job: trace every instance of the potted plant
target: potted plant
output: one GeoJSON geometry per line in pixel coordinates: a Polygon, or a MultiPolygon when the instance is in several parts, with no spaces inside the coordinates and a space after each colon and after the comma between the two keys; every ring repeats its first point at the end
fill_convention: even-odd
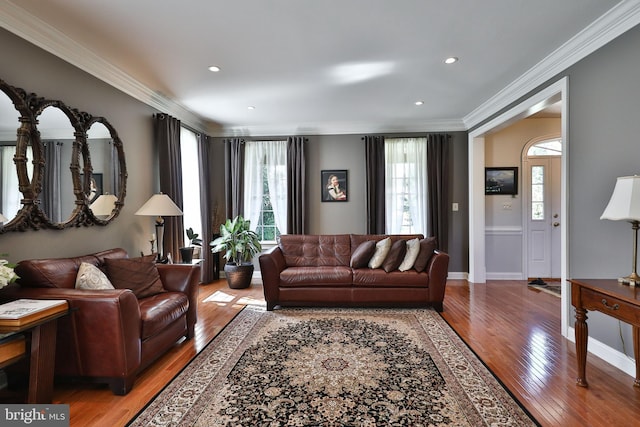
{"type": "Polygon", "coordinates": [[[250,229],[250,221],[245,219],[239,215],[232,220],[228,218],[225,223],[220,226],[220,236],[210,243],[211,249],[213,253],[224,252],[224,257],[227,261],[224,269],[228,284],[230,288],[237,289],[249,287],[254,269],[252,258],[262,250],[258,235],[250,229]]]}
{"type": "Polygon", "coordinates": [[[179,249],[181,257],[183,263],[191,263],[194,257],[199,258],[200,254],[196,253],[195,249],[201,247],[202,240],[198,238],[199,234],[195,233],[192,228],[187,228],[186,232],[190,245],[191,246],[186,246],[179,249]]]}
{"type": "Polygon", "coordinates": [[[202,239],[199,238],[199,234],[194,232],[192,228],[191,227],[186,230],[187,239],[188,238],[190,242],[190,243],[193,248],[193,257],[196,258],[200,258],[201,256],[202,239]]]}

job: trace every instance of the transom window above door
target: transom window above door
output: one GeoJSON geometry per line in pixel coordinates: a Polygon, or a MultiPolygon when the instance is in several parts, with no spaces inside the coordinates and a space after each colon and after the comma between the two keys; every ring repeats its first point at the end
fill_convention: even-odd
{"type": "Polygon", "coordinates": [[[538,142],[530,147],[527,152],[527,156],[560,156],[562,153],[562,141],[559,139],[552,139],[538,142]]]}

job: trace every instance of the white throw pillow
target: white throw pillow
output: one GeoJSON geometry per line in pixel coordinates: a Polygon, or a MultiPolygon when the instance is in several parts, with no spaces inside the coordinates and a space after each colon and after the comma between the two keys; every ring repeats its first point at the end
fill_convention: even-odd
{"type": "Polygon", "coordinates": [[[391,238],[389,237],[383,239],[376,243],[376,248],[374,253],[368,264],[369,268],[374,269],[381,267],[392,246],[391,238]]]}
{"type": "Polygon", "coordinates": [[[402,262],[398,268],[399,271],[406,271],[412,268],[418,256],[420,249],[420,238],[415,238],[406,242],[407,251],[404,258],[402,262]]]}
{"type": "Polygon", "coordinates": [[[82,262],[80,266],[77,274],[75,286],[76,289],[92,290],[115,289],[107,277],[100,269],[93,265],[85,262],[82,262]]]}

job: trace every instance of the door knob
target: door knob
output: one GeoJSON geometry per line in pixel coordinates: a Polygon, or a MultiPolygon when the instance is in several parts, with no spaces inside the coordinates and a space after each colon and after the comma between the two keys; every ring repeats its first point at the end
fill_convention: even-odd
{"type": "Polygon", "coordinates": [[[557,227],[561,224],[558,222],[554,222],[553,225],[555,227],[557,227]]]}

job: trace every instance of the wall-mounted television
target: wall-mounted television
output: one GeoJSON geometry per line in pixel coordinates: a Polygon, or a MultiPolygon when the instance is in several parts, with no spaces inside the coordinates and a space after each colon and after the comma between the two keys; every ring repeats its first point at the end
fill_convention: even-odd
{"type": "Polygon", "coordinates": [[[485,195],[514,195],[518,194],[518,167],[485,167],[485,195]]]}

